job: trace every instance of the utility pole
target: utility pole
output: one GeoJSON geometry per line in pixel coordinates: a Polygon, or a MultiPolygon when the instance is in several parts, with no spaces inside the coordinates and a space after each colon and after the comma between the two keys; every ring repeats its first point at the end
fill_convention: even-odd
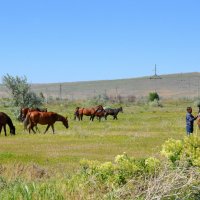
{"type": "Polygon", "coordinates": [[[156,91],[156,81],[157,79],[161,79],[163,78],[158,75],[157,74],[157,67],[155,63],[154,73],[155,74],[148,79],[153,80],[154,80],[155,86],[155,93],[156,91]]]}
{"type": "Polygon", "coordinates": [[[200,93],[200,79],[198,77],[198,83],[197,87],[198,85],[197,94],[199,100],[200,95],[199,97],[200,93]]]}
{"type": "Polygon", "coordinates": [[[61,101],[62,98],[62,85],[60,83],[59,88],[59,95],[61,101]]]}

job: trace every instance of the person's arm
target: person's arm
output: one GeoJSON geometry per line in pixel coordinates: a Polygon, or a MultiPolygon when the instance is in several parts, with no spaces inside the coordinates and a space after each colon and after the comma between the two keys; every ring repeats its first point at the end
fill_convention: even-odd
{"type": "Polygon", "coordinates": [[[194,122],[192,121],[196,120],[197,117],[195,117],[191,114],[187,116],[187,120],[190,122],[194,122]]]}

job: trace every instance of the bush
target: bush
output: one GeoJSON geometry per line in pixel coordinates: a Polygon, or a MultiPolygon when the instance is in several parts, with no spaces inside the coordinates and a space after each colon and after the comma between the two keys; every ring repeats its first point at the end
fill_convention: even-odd
{"type": "Polygon", "coordinates": [[[180,163],[178,162],[182,162],[187,163],[188,166],[195,166],[200,167],[200,138],[196,136],[192,136],[188,137],[185,137],[183,141],[171,139],[165,142],[162,148],[162,149],[161,153],[169,159],[172,163],[176,165],[180,163]]]}
{"type": "Polygon", "coordinates": [[[149,93],[149,95],[148,99],[151,103],[152,102],[155,100],[159,101],[160,98],[157,92],[151,92],[153,93],[149,93]]]}
{"type": "Polygon", "coordinates": [[[80,163],[81,165],[81,172],[83,176],[89,176],[87,177],[95,176],[97,180],[101,182],[106,183],[117,185],[122,185],[126,183],[129,180],[134,177],[136,177],[140,174],[145,174],[143,173],[152,174],[158,170],[160,165],[160,161],[156,158],[152,157],[146,159],[136,160],[135,158],[131,157],[130,157],[125,153],[121,155],[117,155],[115,158],[114,163],[110,162],[100,163],[97,161],[91,161],[83,159],[80,163]]]}

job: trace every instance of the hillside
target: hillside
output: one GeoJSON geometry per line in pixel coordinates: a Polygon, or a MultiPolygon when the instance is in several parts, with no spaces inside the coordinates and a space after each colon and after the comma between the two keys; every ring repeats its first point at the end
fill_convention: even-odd
{"type": "MultiPolygon", "coordinates": [[[[151,79],[148,77],[135,78],[127,79],[109,80],[95,81],[73,82],[58,83],[40,84],[31,84],[32,90],[38,93],[42,92],[46,97],[51,97],[55,98],[59,97],[71,99],[84,99],[98,95],[106,94],[109,96],[113,96],[120,95],[126,97],[132,95],[139,97],[148,95],[148,93],[155,90],[164,98],[168,98],[173,97],[177,98],[182,97],[194,97],[200,95],[200,72],[195,72],[193,73],[185,73],[165,75],[159,76],[163,79],[151,79]]],[[[8,97],[9,94],[6,88],[2,85],[0,85],[0,97],[8,97]]]]}

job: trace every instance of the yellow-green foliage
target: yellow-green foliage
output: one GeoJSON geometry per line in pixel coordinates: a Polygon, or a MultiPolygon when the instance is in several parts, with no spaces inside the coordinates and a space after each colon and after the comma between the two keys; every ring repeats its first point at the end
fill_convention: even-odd
{"type": "Polygon", "coordinates": [[[148,172],[151,173],[155,172],[155,170],[158,170],[160,166],[161,163],[159,162],[161,161],[154,157],[150,157],[146,159],[145,162],[145,167],[148,172]]]}
{"type": "Polygon", "coordinates": [[[175,162],[178,160],[180,160],[181,153],[183,148],[183,142],[180,140],[170,139],[168,140],[163,144],[161,154],[165,156],[174,163],[175,162]]]}
{"type": "Polygon", "coordinates": [[[196,166],[200,167],[200,138],[197,136],[189,136],[191,137],[186,137],[182,140],[183,141],[179,140],[170,139],[164,143],[161,153],[174,163],[176,163],[176,161],[183,161],[188,163],[189,165],[196,166]]]}
{"type": "Polygon", "coordinates": [[[101,181],[115,184],[119,185],[124,184],[130,179],[140,174],[151,173],[153,173],[158,170],[160,165],[160,161],[154,157],[150,157],[146,159],[136,159],[132,157],[129,157],[125,152],[124,154],[116,156],[114,162],[108,162],[100,163],[96,161],[85,160],[85,159],[81,160],[80,164],[82,168],[81,172],[85,177],[85,175],[90,176],[95,175],[96,178],[101,181]]]}

